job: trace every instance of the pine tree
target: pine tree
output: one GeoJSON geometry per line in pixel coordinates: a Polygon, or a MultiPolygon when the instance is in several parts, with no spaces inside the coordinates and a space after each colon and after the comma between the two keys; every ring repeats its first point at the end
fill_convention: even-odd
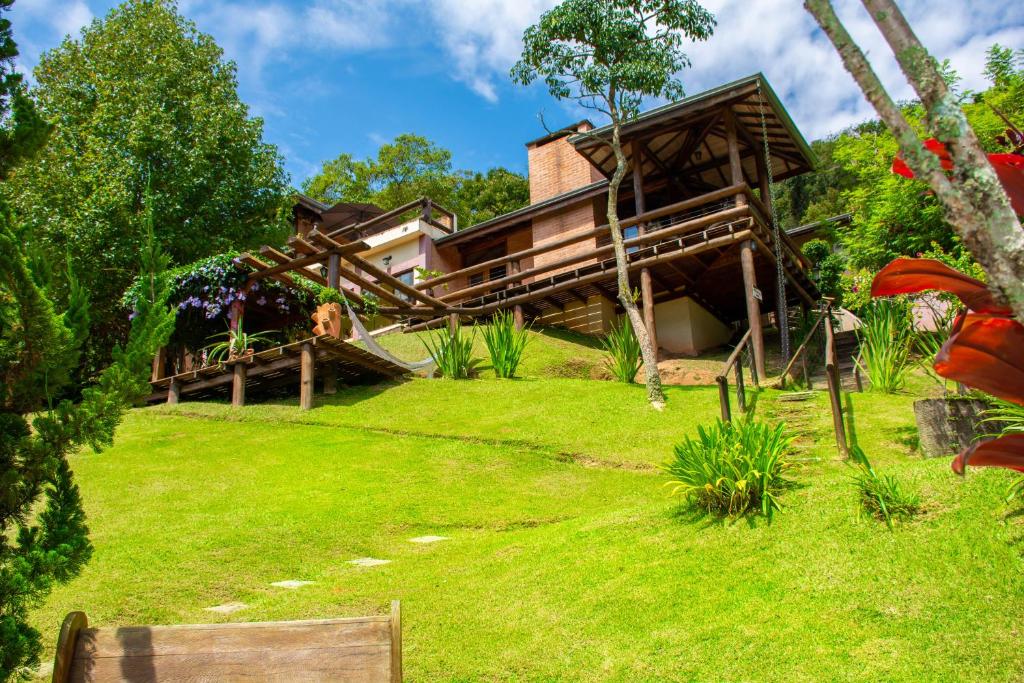
{"type": "MultiPolygon", "coordinates": [[[[88,561],[92,553],[80,494],[67,458],[85,445],[97,450],[112,443],[114,432],[128,406],[145,392],[150,359],[172,332],[175,312],[168,306],[169,284],[166,274],[167,260],[155,244],[151,216],[141,264],[151,284],[138,304],[128,343],[114,352],[114,362],[101,374],[96,384],[82,389],[80,402],[53,401],[70,383],[89,325],[89,298],[71,271],[68,275],[69,293],[62,312],[47,289],[44,262],[26,248],[6,201],[7,186],[0,181],[0,681],[27,676],[39,662],[41,636],[28,624],[28,612],[48,594],[54,583],[71,580],[88,561]]],[[[36,128],[32,134],[17,131],[19,115],[22,121],[35,121],[31,101],[20,91],[20,80],[7,70],[16,52],[7,20],[0,18],[0,112],[14,112],[0,128],[0,180],[15,161],[29,162],[42,141],[36,128]]],[[[0,11],[8,9],[11,3],[0,0],[0,11]]]]}

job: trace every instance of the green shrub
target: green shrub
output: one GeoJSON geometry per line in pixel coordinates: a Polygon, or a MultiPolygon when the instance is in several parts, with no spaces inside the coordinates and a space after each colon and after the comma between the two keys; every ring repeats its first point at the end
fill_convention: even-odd
{"type": "Polygon", "coordinates": [[[427,335],[423,338],[423,342],[434,361],[442,377],[453,379],[467,379],[479,360],[472,357],[472,350],[476,333],[474,326],[472,335],[466,335],[460,324],[451,331],[444,329],[427,335]]]}
{"type": "Polygon", "coordinates": [[[907,491],[896,477],[889,475],[878,475],[863,450],[855,444],[850,450],[852,463],[855,468],[854,481],[862,510],[873,518],[885,521],[888,527],[892,529],[894,519],[908,519],[919,513],[921,508],[920,498],[917,494],[907,491]]]}
{"type": "MultiPolygon", "coordinates": [[[[991,398],[991,406],[985,410],[983,422],[997,423],[1001,429],[996,433],[984,435],[994,437],[1024,433],[1024,407],[999,398],[991,398]]],[[[1024,494],[1024,477],[1018,477],[1007,489],[1006,498],[1007,503],[1024,494]]]]}
{"type": "Polygon", "coordinates": [[[680,495],[709,512],[735,517],[749,513],[762,514],[770,519],[780,506],[778,495],[787,483],[782,474],[790,465],[784,458],[792,440],[784,436],[784,423],[774,426],[755,420],[736,423],[719,420],[706,428],[699,425],[697,439],[687,437],[674,450],[674,457],[662,466],[671,478],[668,484],[672,495],[680,495]]]}
{"type": "Polygon", "coordinates": [[[528,330],[525,328],[521,330],[516,329],[514,317],[510,311],[499,311],[493,317],[491,323],[483,328],[483,335],[496,377],[501,378],[513,378],[520,363],[524,350],[529,340],[528,330]]]}
{"type": "Polygon", "coordinates": [[[610,331],[601,341],[602,346],[611,356],[606,362],[608,369],[618,381],[632,384],[641,365],[641,348],[628,318],[623,318],[617,323],[613,323],[610,331]]]}
{"type": "Polygon", "coordinates": [[[888,393],[894,393],[903,388],[907,374],[912,366],[910,356],[915,340],[910,305],[905,299],[882,299],[872,299],[863,309],[861,315],[862,325],[857,331],[860,348],[860,359],[856,362],[870,380],[872,389],[888,393]]]}

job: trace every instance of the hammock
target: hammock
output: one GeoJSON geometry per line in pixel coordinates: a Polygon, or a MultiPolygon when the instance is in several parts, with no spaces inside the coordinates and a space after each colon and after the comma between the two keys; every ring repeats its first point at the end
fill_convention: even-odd
{"type": "MultiPolygon", "coordinates": [[[[411,371],[430,369],[437,365],[432,356],[422,361],[413,362],[405,361],[394,356],[376,342],[373,336],[368,332],[351,307],[346,297],[342,293],[342,298],[349,318],[357,335],[366,345],[369,352],[381,358],[411,371]]],[[[432,376],[433,372],[428,372],[428,377],[432,376]]]]}

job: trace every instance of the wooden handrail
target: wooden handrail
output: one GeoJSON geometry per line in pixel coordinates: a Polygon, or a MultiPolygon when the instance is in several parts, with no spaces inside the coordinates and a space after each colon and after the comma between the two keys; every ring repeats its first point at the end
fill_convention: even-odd
{"type": "Polygon", "coordinates": [[[347,233],[367,228],[390,219],[401,215],[413,209],[418,207],[422,208],[426,203],[432,201],[426,198],[420,198],[415,200],[360,223],[344,226],[328,233],[328,237],[334,238],[347,233]]]}
{"type": "MultiPolygon", "coordinates": [[[[609,230],[609,226],[605,224],[580,233],[503,256],[417,283],[416,288],[423,290],[438,286],[457,278],[483,272],[493,267],[502,265],[511,260],[519,260],[602,235],[609,230]]],[[[741,193],[747,185],[737,184],[697,197],[684,200],[625,219],[620,222],[620,227],[624,229],[642,223],[649,222],[682,211],[718,201],[741,193]]]]}
{"type": "Polygon", "coordinates": [[[748,342],[751,336],[751,330],[748,329],[726,361],[718,377],[727,379],[728,373],[739,357],[744,347],[748,342]]]}
{"type": "MultiPolygon", "coordinates": [[[[444,301],[467,298],[472,295],[570,265],[610,254],[614,251],[614,245],[607,245],[593,250],[570,256],[545,264],[524,270],[496,279],[451,292],[440,297],[444,301]]],[[[698,230],[706,225],[718,222],[726,222],[747,216],[747,207],[738,207],[681,223],[675,226],[642,234],[623,241],[625,248],[639,247],[652,242],[659,242],[671,237],[698,230]]],[[[499,260],[502,264],[509,263],[508,258],[499,260]]],[[[552,248],[549,244],[545,251],[552,248]]]]}
{"type": "Polygon", "coordinates": [[[785,388],[786,379],[796,361],[805,350],[817,329],[826,315],[830,315],[831,311],[831,307],[827,306],[821,312],[813,325],[783,371],[781,375],[781,388],[785,388]]]}

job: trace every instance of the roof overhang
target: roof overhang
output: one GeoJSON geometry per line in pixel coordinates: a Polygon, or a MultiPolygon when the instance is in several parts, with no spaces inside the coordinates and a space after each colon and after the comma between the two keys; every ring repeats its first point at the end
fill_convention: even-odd
{"type": "MultiPolygon", "coordinates": [[[[643,148],[646,156],[644,171],[661,169],[689,173],[697,180],[712,186],[719,184],[721,160],[729,155],[721,115],[730,110],[736,118],[744,170],[752,177],[756,175],[756,153],[763,155],[764,138],[762,131],[766,132],[774,180],[780,180],[812,170],[815,164],[813,153],[774,91],[762,74],[758,73],[643,113],[621,127],[621,140],[643,148]]],[[[594,130],[571,136],[568,141],[606,177],[611,177],[615,169],[615,159],[609,144],[612,128],[610,124],[594,130]]],[[[635,146],[631,144],[623,146],[631,165],[635,146]]]]}

